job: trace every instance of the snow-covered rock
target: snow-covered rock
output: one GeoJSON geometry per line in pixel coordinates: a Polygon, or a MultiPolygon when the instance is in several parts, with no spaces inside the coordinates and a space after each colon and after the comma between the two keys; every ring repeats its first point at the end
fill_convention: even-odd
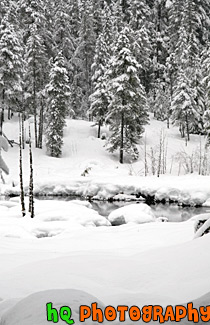
{"type": "Polygon", "coordinates": [[[210,207],[210,198],[208,198],[202,205],[206,207],[210,207]]]}
{"type": "Polygon", "coordinates": [[[141,197],[137,198],[136,196],[132,195],[130,195],[121,193],[116,195],[112,198],[114,202],[115,201],[144,201],[144,198],[141,197]]]}
{"type": "Polygon", "coordinates": [[[191,218],[191,219],[195,221],[194,230],[195,228],[195,237],[193,238],[197,238],[202,236],[208,233],[210,233],[210,213],[203,213],[205,214],[200,214],[191,218]]]}
{"type": "Polygon", "coordinates": [[[155,220],[158,222],[167,222],[170,220],[166,217],[159,217],[155,220]]]}
{"type": "Polygon", "coordinates": [[[155,217],[150,207],[143,203],[139,203],[141,204],[132,204],[122,207],[111,212],[108,218],[112,225],[119,225],[131,222],[134,223],[140,224],[142,223],[153,222],[155,221],[155,217]]]}

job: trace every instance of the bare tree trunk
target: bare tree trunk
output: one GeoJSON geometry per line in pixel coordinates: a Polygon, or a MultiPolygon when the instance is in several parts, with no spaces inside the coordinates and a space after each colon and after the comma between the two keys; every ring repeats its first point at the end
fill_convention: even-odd
{"type": "Polygon", "coordinates": [[[3,131],[3,113],[1,110],[0,121],[0,135],[2,135],[3,131]]]}
{"type": "Polygon", "coordinates": [[[155,158],[153,148],[152,147],[150,148],[151,154],[151,165],[152,175],[155,175],[156,169],[155,158]]]}
{"type": "Polygon", "coordinates": [[[101,124],[101,118],[98,123],[98,138],[100,138],[101,132],[101,126],[102,122],[101,124]]]}
{"type": "Polygon", "coordinates": [[[22,217],[24,217],[26,215],[25,208],[24,194],[23,179],[22,161],[22,131],[21,120],[19,115],[19,126],[20,130],[19,139],[19,145],[20,149],[19,156],[20,157],[19,159],[20,175],[19,173],[20,179],[20,196],[22,212],[22,217]]]}
{"type": "Polygon", "coordinates": [[[198,174],[201,175],[202,161],[202,149],[201,134],[199,137],[200,142],[199,140],[199,165],[198,174]]]}
{"type": "Polygon", "coordinates": [[[25,143],[24,128],[24,113],[21,114],[22,124],[22,149],[25,149],[25,143]]]}
{"type": "Polygon", "coordinates": [[[38,145],[38,143],[37,139],[38,141],[37,132],[37,116],[36,99],[36,69],[35,64],[34,62],[33,71],[33,106],[34,120],[34,124],[35,140],[35,146],[37,149],[38,145]]]}
{"type": "Polygon", "coordinates": [[[44,120],[43,122],[44,118],[44,108],[43,97],[41,100],[41,106],[39,118],[39,129],[38,144],[38,148],[42,149],[43,139],[43,128],[44,120]]]}
{"type": "Polygon", "coordinates": [[[2,108],[1,112],[0,127],[0,135],[2,135],[3,131],[4,114],[4,103],[5,95],[5,91],[3,88],[2,95],[2,108]]]}
{"type": "Polygon", "coordinates": [[[9,106],[8,111],[8,120],[12,119],[11,118],[11,110],[9,106]]]}
{"type": "Polygon", "coordinates": [[[185,129],[183,124],[181,123],[180,122],[179,129],[181,136],[181,138],[184,138],[185,136],[185,129]]]}
{"type": "Polygon", "coordinates": [[[189,130],[189,126],[188,117],[186,113],[186,128],[187,136],[187,140],[190,141],[189,130]]]}
{"type": "Polygon", "coordinates": [[[170,126],[169,113],[167,111],[167,127],[169,130],[170,126]]]}
{"type": "Polygon", "coordinates": [[[29,190],[29,211],[31,214],[31,218],[34,218],[34,203],[33,186],[33,160],[32,155],[31,142],[31,138],[30,125],[29,127],[29,151],[30,167],[30,173],[29,190]]]}
{"type": "Polygon", "coordinates": [[[160,136],[159,151],[158,167],[157,170],[157,177],[159,177],[161,172],[161,167],[162,163],[161,165],[162,159],[162,145],[163,147],[162,138],[162,132],[161,130],[160,136]]]}
{"type": "Polygon", "coordinates": [[[123,163],[124,149],[124,114],[122,111],[121,116],[121,132],[120,147],[120,163],[124,164],[123,163]]]}
{"type": "Polygon", "coordinates": [[[145,172],[145,176],[147,176],[148,172],[147,156],[147,147],[146,136],[145,134],[145,138],[144,153],[144,160],[145,172]]]}

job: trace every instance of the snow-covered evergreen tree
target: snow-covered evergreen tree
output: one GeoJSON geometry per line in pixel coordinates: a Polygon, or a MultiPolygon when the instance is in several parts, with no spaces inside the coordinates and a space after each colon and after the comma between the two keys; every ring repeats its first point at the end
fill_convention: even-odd
{"type": "Polygon", "coordinates": [[[67,61],[67,65],[69,61],[70,61],[75,50],[75,45],[76,47],[75,41],[71,33],[71,27],[70,22],[71,24],[70,15],[70,6],[68,2],[61,0],[59,0],[57,4],[54,8],[55,12],[54,13],[54,22],[53,26],[54,30],[53,39],[55,43],[56,49],[54,50],[55,54],[58,51],[62,51],[63,54],[67,61]]]}
{"type": "Polygon", "coordinates": [[[106,85],[106,81],[105,74],[107,66],[107,62],[109,58],[106,44],[102,33],[97,39],[95,56],[94,57],[94,62],[92,66],[92,76],[93,92],[90,97],[91,106],[89,112],[95,119],[98,125],[98,138],[100,138],[101,127],[104,121],[107,112],[108,102],[106,91],[107,86],[106,85]]]}
{"type": "Polygon", "coordinates": [[[148,91],[150,87],[152,72],[152,59],[151,61],[152,51],[151,40],[149,36],[149,31],[148,26],[142,26],[140,29],[133,33],[133,43],[134,53],[137,60],[140,66],[139,69],[139,77],[146,90],[148,91]]]}
{"type": "Polygon", "coordinates": [[[151,14],[151,13],[150,9],[145,0],[134,0],[130,2],[130,6],[129,11],[130,11],[130,15],[132,18],[130,22],[132,29],[135,31],[139,30],[144,24],[145,27],[146,21],[147,23],[149,18],[151,14]]]}
{"type": "MultiPolygon", "coordinates": [[[[174,89],[172,91],[173,97],[180,96],[180,101],[183,94],[184,87],[189,96],[189,97],[182,98],[183,106],[185,101],[188,106],[188,118],[187,118],[183,108],[183,114],[185,114],[185,124],[187,132],[187,137],[189,140],[189,133],[202,133],[203,125],[203,116],[205,109],[204,89],[203,89],[201,73],[201,67],[200,60],[196,54],[199,50],[197,46],[197,38],[193,39],[190,35],[188,31],[188,26],[186,26],[186,22],[184,19],[185,15],[183,15],[178,35],[178,40],[177,45],[174,56],[175,60],[175,66],[176,82],[173,82],[174,89]]],[[[178,118],[179,112],[175,113],[174,98],[173,101],[173,121],[176,115],[180,122],[181,117],[178,118]]]]}
{"type": "Polygon", "coordinates": [[[63,131],[65,124],[65,120],[70,94],[69,82],[67,70],[65,66],[65,60],[61,52],[56,56],[50,72],[50,77],[49,84],[45,87],[48,95],[48,105],[46,121],[46,127],[45,131],[46,141],[46,145],[48,153],[53,157],[60,157],[62,153],[63,137],[63,131]]]}
{"type": "Polygon", "coordinates": [[[70,24],[69,22],[71,34],[75,41],[78,39],[79,35],[79,33],[81,21],[80,13],[78,0],[69,0],[69,14],[70,24]]]}
{"type": "Polygon", "coordinates": [[[139,66],[131,50],[131,46],[128,36],[130,32],[127,26],[120,32],[114,53],[114,57],[110,60],[108,74],[110,81],[109,80],[108,90],[110,98],[107,117],[110,123],[111,136],[109,137],[108,144],[108,151],[113,152],[119,149],[120,151],[120,163],[123,163],[124,159],[124,152],[131,154],[133,158],[138,158],[138,151],[137,147],[138,141],[144,129],[143,127],[148,121],[147,105],[145,91],[138,77],[138,70],[139,66]]]}
{"type": "Polygon", "coordinates": [[[202,78],[202,84],[204,89],[205,105],[205,110],[209,110],[210,108],[210,41],[207,45],[207,47],[203,50],[201,60],[202,78]]]}
{"type": "Polygon", "coordinates": [[[169,89],[165,87],[165,84],[163,83],[157,83],[156,90],[156,96],[154,102],[154,104],[151,110],[154,114],[155,118],[162,121],[167,120],[168,124],[169,123],[170,113],[170,98],[169,89]]]}
{"type": "Polygon", "coordinates": [[[196,119],[191,129],[191,132],[197,134],[201,134],[204,132],[203,117],[205,110],[205,89],[202,80],[202,78],[201,61],[199,57],[197,57],[193,60],[195,60],[195,67],[192,72],[192,78],[191,76],[192,82],[192,87],[194,90],[195,95],[194,99],[196,104],[196,110],[200,117],[196,124],[196,119]]]}
{"type": "MultiPolygon", "coordinates": [[[[77,110],[80,115],[81,116],[85,117],[89,108],[89,97],[91,93],[92,82],[91,81],[91,68],[93,61],[95,49],[96,35],[94,29],[93,8],[91,0],[86,1],[81,1],[80,6],[81,18],[81,22],[79,34],[78,45],[75,52],[74,57],[74,62],[75,66],[74,71],[75,71],[73,80],[74,88],[75,93],[74,98],[80,99],[80,100],[79,107],[77,107],[77,110]],[[81,99],[80,97],[81,93],[82,94],[81,99]]],[[[75,111],[76,115],[78,113],[75,111]]]]}
{"type": "Polygon", "coordinates": [[[188,73],[187,69],[182,69],[179,73],[175,90],[173,95],[171,107],[172,111],[172,119],[173,123],[178,124],[180,128],[180,132],[182,137],[186,136],[188,141],[190,140],[190,132],[192,128],[195,123],[197,124],[200,118],[200,116],[197,110],[195,99],[195,92],[191,86],[191,82],[188,77],[188,73]]]}
{"type": "Polygon", "coordinates": [[[22,72],[23,66],[22,53],[23,55],[21,43],[19,39],[19,35],[15,31],[14,27],[5,19],[0,26],[0,84],[1,88],[0,93],[1,106],[2,110],[1,115],[1,127],[4,120],[4,109],[13,107],[13,109],[17,109],[17,100],[21,93],[22,89],[22,72]]]}
{"type": "Polygon", "coordinates": [[[209,147],[210,145],[210,44],[209,42],[205,50],[203,51],[202,56],[201,62],[202,70],[202,76],[203,76],[202,80],[202,84],[204,91],[205,111],[203,116],[204,128],[204,132],[206,133],[207,137],[207,147],[209,147]]]}
{"type": "Polygon", "coordinates": [[[110,6],[105,3],[104,6],[102,18],[102,31],[104,40],[106,44],[108,55],[112,55],[113,49],[113,45],[116,34],[115,36],[114,31],[114,27],[113,14],[111,9],[110,6]]]}

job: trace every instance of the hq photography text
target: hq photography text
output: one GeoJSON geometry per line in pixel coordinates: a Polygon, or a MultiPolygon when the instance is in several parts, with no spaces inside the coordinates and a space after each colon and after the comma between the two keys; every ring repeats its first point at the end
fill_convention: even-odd
{"type": "MultiPolygon", "coordinates": [[[[185,306],[180,305],[163,307],[158,305],[147,305],[140,308],[137,306],[132,306],[120,305],[116,308],[112,306],[108,306],[103,309],[99,308],[97,302],[91,304],[91,306],[83,305],[79,306],[79,321],[83,323],[88,320],[99,324],[105,322],[103,321],[108,321],[112,322],[116,320],[120,322],[132,321],[136,322],[141,320],[146,323],[153,321],[157,321],[159,324],[163,324],[169,321],[180,322],[184,319],[188,320],[187,321],[195,324],[201,321],[205,323],[210,321],[210,305],[206,306],[202,306],[197,309],[193,307],[193,303],[189,303],[185,306]]],[[[46,304],[46,309],[47,319],[49,322],[58,323],[59,320],[71,325],[75,324],[74,317],[73,313],[71,308],[67,306],[63,306],[58,311],[51,302],[46,304]]]]}

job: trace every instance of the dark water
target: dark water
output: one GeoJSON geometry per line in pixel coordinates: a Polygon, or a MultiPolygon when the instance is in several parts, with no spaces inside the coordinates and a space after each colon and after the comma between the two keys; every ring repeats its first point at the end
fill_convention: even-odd
{"type": "MultiPolygon", "coordinates": [[[[183,207],[176,204],[156,204],[150,206],[153,212],[156,217],[164,217],[168,218],[169,222],[181,222],[185,221],[198,214],[210,212],[210,207],[183,207]]],[[[113,202],[101,201],[94,201],[90,203],[95,211],[96,210],[101,216],[107,217],[114,210],[121,207],[131,204],[139,204],[139,202],[131,202],[117,201],[113,202]]],[[[52,197],[48,196],[46,197],[41,197],[38,199],[57,200],[63,200],[67,201],[76,200],[85,200],[77,197],[52,197]]]]}

